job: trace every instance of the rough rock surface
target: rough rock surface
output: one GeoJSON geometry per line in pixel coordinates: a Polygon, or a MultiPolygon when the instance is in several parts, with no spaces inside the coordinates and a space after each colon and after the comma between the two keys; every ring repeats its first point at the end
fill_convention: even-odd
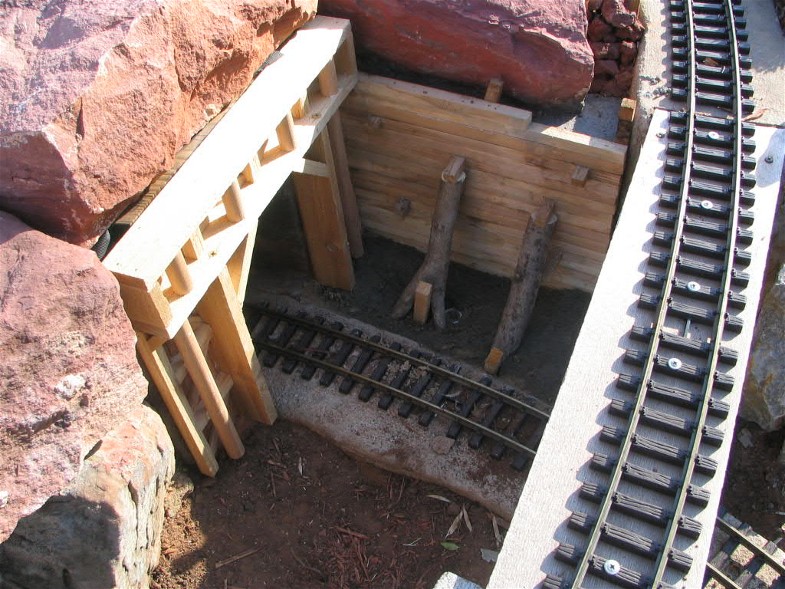
{"type": "Polygon", "coordinates": [[[622,97],[628,95],[635,73],[635,62],[638,51],[638,43],[641,39],[645,30],[637,14],[627,9],[625,0],[594,0],[587,3],[588,23],[587,36],[595,58],[595,74],[591,87],[592,91],[611,96],[622,97]],[[616,64],[611,67],[610,62],[616,64]]]}
{"type": "Polygon", "coordinates": [[[174,454],[172,444],[158,415],[146,406],[137,406],[123,423],[104,437],[100,446],[85,462],[73,484],[58,496],[52,497],[41,509],[21,520],[15,532],[0,548],[0,586],[57,589],[70,589],[78,587],[140,589],[149,587],[149,573],[158,565],[166,488],[174,470],[174,454]]]}
{"type": "Polygon", "coordinates": [[[20,518],[31,513],[64,488],[75,478],[87,453],[136,406],[140,405],[147,391],[147,383],[136,360],[135,335],[123,308],[116,279],[100,263],[93,252],[55,239],[31,229],[9,214],[0,212],[0,365],[0,490],[8,503],[0,509],[0,543],[7,538],[20,518]]]}
{"type": "MultiPolygon", "coordinates": [[[[783,335],[785,331],[785,207],[781,206],[775,221],[775,233],[770,246],[761,304],[756,322],[755,331],[745,382],[740,412],[741,417],[754,422],[767,431],[773,431],[785,425],[785,339],[783,335]]],[[[785,195],[785,187],[780,194],[780,203],[785,195]]]]}
{"type": "Polygon", "coordinates": [[[586,9],[582,0],[321,0],[319,10],[327,14],[351,19],[358,49],[365,50],[419,73],[435,75],[448,80],[483,85],[495,77],[503,78],[505,91],[530,104],[572,107],[581,102],[592,81],[593,59],[586,37],[586,9]]]}
{"type": "Polygon", "coordinates": [[[254,72],[283,40],[316,12],[316,0],[49,0],[13,1],[0,11],[0,162],[0,207],[17,215],[35,228],[73,243],[91,242],[155,176],[169,167],[178,148],[249,84],[254,72]]]}

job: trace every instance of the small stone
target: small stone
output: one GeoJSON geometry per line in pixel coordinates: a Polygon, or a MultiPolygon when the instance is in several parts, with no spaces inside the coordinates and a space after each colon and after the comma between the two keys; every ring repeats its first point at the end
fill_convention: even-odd
{"type": "Polygon", "coordinates": [[[0,508],[4,507],[8,504],[9,500],[9,495],[8,491],[4,490],[0,491],[0,508]]]}
{"type": "Polygon", "coordinates": [[[70,400],[80,391],[85,388],[86,380],[81,374],[69,374],[54,386],[54,391],[65,400],[70,400]]]}
{"type": "Polygon", "coordinates": [[[737,436],[737,439],[742,446],[747,449],[751,448],[754,444],[751,433],[748,429],[744,428],[740,430],[737,436]]]}
{"type": "Polygon", "coordinates": [[[439,455],[445,455],[451,450],[455,443],[453,439],[443,436],[435,439],[432,445],[432,448],[435,453],[439,455]]]}

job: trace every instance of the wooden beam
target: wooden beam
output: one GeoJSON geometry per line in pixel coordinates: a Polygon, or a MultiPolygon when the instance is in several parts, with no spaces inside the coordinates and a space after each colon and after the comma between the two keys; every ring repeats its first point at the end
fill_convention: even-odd
{"type": "Polygon", "coordinates": [[[214,332],[213,348],[220,368],[232,377],[236,391],[240,393],[242,402],[248,416],[267,425],[274,423],[277,418],[277,413],[266,383],[258,367],[258,361],[248,329],[228,271],[224,270],[210,286],[197,307],[197,312],[212,328],[214,332]]]}
{"type": "Polygon", "coordinates": [[[575,166],[571,179],[571,183],[576,186],[582,187],[586,185],[590,170],[584,166],[575,166]]]}
{"type": "Polygon", "coordinates": [[[183,391],[174,377],[174,373],[167,356],[161,347],[156,345],[152,338],[141,332],[137,332],[137,348],[146,368],[152,379],[188,448],[194,458],[201,473],[207,476],[214,477],[219,469],[215,456],[202,432],[196,425],[195,417],[183,391]]]}
{"type": "Polygon", "coordinates": [[[293,174],[293,178],[301,219],[315,279],[320,283],[332,287],[350,290],[354,288],[354,274],[345,221],[338,183],[331,156],[329,132],[326,128],[320,136],[319,144],[321,155],[327,159],[326,163],[330,174],[328,178],[297,173],[293,174]]]}
{"type": "Polygon", "coordinates": [[[498,103],[501,97],[503,90],[503,80],[500,78],[494,78],[490,80],[487,87],[484,98],[485,101],[494,103],[498,103]]]}
{"type": "Polygon", "coordinates": [[[202,350],[191,327],[190,322],[186,320],[174,338],[175,344],[182,357],[191,378],[206,408],[214,428],[227,454],[234,459],[238,459],[244,455],[245,449],[237,431],[202,350]]]}
{"type": "Polygon", "coordinates": [[[425,281],[420,281],[416,287],[414,299],[413,317],[414,321],[423,326],[427,322],[431,303],[432,287],[434,286],[430,283],[425,281]]]}
{"type": "Polygon", "coordinates": [[[330,143],[330,149],[340,192],[346,230],[352,257],[356,258],[363,257],[364,249],[362,238],[362,225],[356,198],[350,174],[341,117],[339,112],[335,112],[327,126],[330,143]]]}

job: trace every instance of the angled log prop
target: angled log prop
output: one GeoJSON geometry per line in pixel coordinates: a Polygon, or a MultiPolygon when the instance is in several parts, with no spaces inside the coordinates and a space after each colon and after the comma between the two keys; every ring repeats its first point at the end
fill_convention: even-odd
{"type": "Polygon", "coordinates": [[[397,319],[404,317],[411,309],[417,298],[415,319],[423,324],[427,319],[427,311],[430,306],[437,329],[442,329],[445,325],[445,305],[444,300],[453,232],[458,213],[459,204],[463,191],[466,175],[464,171],[465,159],[454,155],[442,173],[436,205],[432,218],[431,230],[427,252],[422,264],[399,298],[392,311],[392,316],[397,319]]]}
{"type": "Polygon", "coordinates": [[[549,243],[557,221],[557,216],[553,213],[554,203],[546,200],[530,217],[524,235],[509,294],[491,350],[484,363],[485,370],[491,374],[497,374],[502,361],[517,350],[521,342],[532,313],[541,281],[545,270],[549,243]]]}

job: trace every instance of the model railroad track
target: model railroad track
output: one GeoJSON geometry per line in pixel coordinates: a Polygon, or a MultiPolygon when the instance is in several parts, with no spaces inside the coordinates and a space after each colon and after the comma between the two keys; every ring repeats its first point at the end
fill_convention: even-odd
{"type": "Polygon", "coordinates": [[[637,589],[683,587],[682,580],[694,564],[688,548],[704,532],[696,517],[711,499],[705,484],[715,476],[718,466],[712,455],[724,440],[723,422],[731,409],[725,398],[737,383],[728,371],[737,362],[737,353],[723,344],[744,327],[736,313],[745,306],[747,247],[752,242],[754,170],[752,128],[741,121],[752,107],[744,16],[737,0],[677,0],[669,2],[673,29],[673,97],[684,101],[687,108],[670,116],[665,172],[638,312],[623,361],[630,369],[618,377],[617,394],[608,411],[608,423],[599,434],[604,450],[593,455],[590,465],[593,482],[583,482],[578,503],[568,522],[571,543],[561,542],[554,556],[570,566],[566,575],[549,575],[542,586],[551,589],[567,587],[624,587],[637,589]]]}
{"type": "Polygon", "coordinates": [[[729,514],[717,517],[713,542],[719,544],[719,549],[710,558],[705,569],[703,589],[742,589],[756,587],[766,587],[770,589],[785,589],[785,566],[782,560],[783,553],[775,544],[754,533],[750,528],[729,514]]]}
{"type": "Polygon", "coordinates": [[[384,343],[378,334],[367,338],[357,329],[347,329],[343,324],[300,313],[293,315],[266,307],[254,307],[249,311],[253,318],[252,338],[262,363],[268,367],[276,367],[289,375],[299,368],[301,378],[308,380],[317,378],[320,385],[325,387],[336,384],[341,394],[355,394],[363,402],[375,401],[380,409],[389,410],[394,404],[400,418],[416,418],[420,425],[427,428],[437,416],[448,421],[447,436],[454,439],[464,435],[470,448],[477,449],[486,446],[493,458],[500,459],[506,454],[510,455],[513,469],[524,470],[533,458],[548,419],[546,412],[520,398],[516,391],[495,386],[489,376],[476,381],[461,374],[462,367],[420,350],[405,350],[399,342],[384,343]]]}

